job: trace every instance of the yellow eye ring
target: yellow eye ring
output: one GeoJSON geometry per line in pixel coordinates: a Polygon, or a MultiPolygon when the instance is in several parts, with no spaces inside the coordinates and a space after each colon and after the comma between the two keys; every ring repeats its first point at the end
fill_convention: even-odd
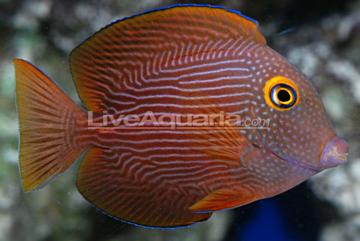
{"type": "Polygon", "coordinates": [[[276,76],[267,81],[264,88],[264,98],[267,105],[279,111],[287,111],[299,104],[300,100],[300,95],[299,90],[295,83],[291,80],[283,76],[276,76]]]}

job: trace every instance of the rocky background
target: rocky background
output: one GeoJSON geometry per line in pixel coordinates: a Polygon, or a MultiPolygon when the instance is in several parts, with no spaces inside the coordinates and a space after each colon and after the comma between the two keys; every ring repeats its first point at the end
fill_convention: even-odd
{"type": "MultiPolygon", "coordinates": [[[[277,210],[288,240],[353,241],[360,241],[360,55],[360,1],[350,0],[226,0],[208,1],[124,0],[85,1],[57,0],[0,0],[0,241],[96,241],[103,240],[148,241],[176,240],[187,241],[256,240],[242,234],[251,232],[251,222],[255,222],[257,232],[272,232],[267,226],[274,221],[271,215],[261,225],[252,220],[271,204],[271,210],[277,210]],[[320,92],[336,131],[350,142],[351,150],[348,164],[319,174],[306,183],[284,194],[267,201],[258,202],[235,210],[217,213],[209,221],[189,228],[176,230],[152,230],[137,228],[117,222],[99,213],[86,202],[75,189],[74,181],[76,172],[76,166],[51,184],[37,192],[25,193],[21,190],[17,159],[17,141],[18,136],[15,100],[15,84],[12,58],[19,57],[27,59],[39,66],[62,86],[74,99],[78,99],[69,73],[68,54],[76,46],[95,31],[114,20],[150,9],[176,3],[205,3],[222,5],[240,10],[260,22],[261,30],[267,37],[271,46],[284,55],[313,81],[320,92]]],[[[278,236],[268,236],[266,240],[283,240],[278,236]]]]}

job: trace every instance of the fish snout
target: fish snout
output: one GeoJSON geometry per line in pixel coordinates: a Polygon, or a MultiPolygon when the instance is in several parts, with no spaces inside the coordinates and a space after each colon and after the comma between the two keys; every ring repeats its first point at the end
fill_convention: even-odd
{"type": "Polygon", "coordinates": [[[327,143],[325,147],[321,156],[320,163],[320,164],[323,168],[327,168],[334,167],[341,164],[345,163],[347,160],[348,153],[349,149],[348,143],[344,140],[338,137],[336,137],[327,143]]]}

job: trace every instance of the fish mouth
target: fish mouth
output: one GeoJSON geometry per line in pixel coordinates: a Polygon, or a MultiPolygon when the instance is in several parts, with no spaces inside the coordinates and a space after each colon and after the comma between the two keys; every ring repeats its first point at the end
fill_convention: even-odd
{"type": "Polygon", "coordinates": [[[335,136],[328,141],[325,146],[320,155],[319,164],[315,166],[307,163],[305,159],[294,157],[290,157],[286,155],[281,154],[281,151],[276,151],[276,149],[269,147],[266,148],[268,151],[278,158],[291,164],[297,167],[317,173],[325,169],[335,167],[341,164],[346,163],[348,155],[349,150],[349,146],[347,142],[340,138],[335,136]]]}
{"type": "Polygon", "coordinates": [[[320,161],[320,165],[324,167],[325,168],[329,168],[337,166],[346,163],[348,158],[349,146],[347,142],[345,140],[338,137],[334,137],[336,138],[331,139],[325,146],[321,155],[320,161]]]}

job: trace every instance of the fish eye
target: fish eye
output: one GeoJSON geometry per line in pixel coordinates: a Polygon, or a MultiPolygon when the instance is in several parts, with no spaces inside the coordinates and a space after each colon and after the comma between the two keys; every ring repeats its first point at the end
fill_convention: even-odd
{"type": "Polygon", "coordinates": [[[264,97],[267,104],[271,107],[277,110],[282,111],[286,111],[291,109],[296,106],[299,102],[300,98],[299,90],[295,83],[291,80],[285,77],[281,76],[276,76],[267,81],[264,90],[264,97]]]}

